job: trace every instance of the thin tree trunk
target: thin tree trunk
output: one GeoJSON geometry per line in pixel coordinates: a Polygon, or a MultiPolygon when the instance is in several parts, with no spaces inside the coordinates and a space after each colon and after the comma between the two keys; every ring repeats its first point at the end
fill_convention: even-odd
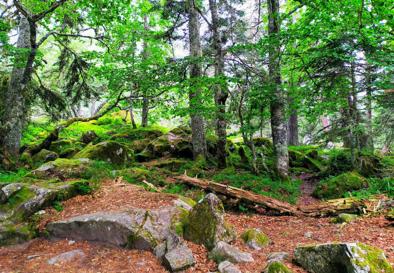
{"type": "MultiPolygon", "coordinates": [[[[143,127],[147,127],[148,123],[149,103],[148,93],[146,87],[143,87],[143,98],[142,107],[141,122],[141,126],[143,127]]],[[[146,61],[148,58],[148,45],[146,39],[144,39],[143,46],[143,50],[142,55],[143,61],[146,61]]],[[[147,16],[144,16],[144,28],[146,32],[149,30],[147,18],[147,16]]]]}
{"type": "Polygon", "coordinates": [[[13,158],[18,158],[23,127],[26,116],[26,103],[24,93],[31,78],[34,60],[36,53],[36,27],[34,22],[29,22],[27,18],[21,15],[19,25],[19,34],[17,44],[17,49],[24,49],[28,50],[27,57],[20,58],[15,65],[11,75],[7,94],[5,98],[5,107],[4,111],[3,122],[5,129],[5,134],[2,142],[5,156],[13,158]]]}
{"type": "Polygon", "coordinates": [[[366,142],[365,144],[366,148],[372,151],[374,150],[373,132],[372,119],[372,70],[371,66],[367,64],[366,75],[366,105],[367,115],[366,120],[367,126],[366,142]]]}
{"type": "Polygon", "coordinates": [[[137,127],[134,116],[133,107],[133,102],[132,98],[130,98],[129,105],[129,110],[131,122],[133,129],[137,129],[137,127]]]}
{"type": "Polygon", "coordinates": [[[209,0],[209,5],[211,13],[212,23],[213,47],[215,54],[215,76],[220,82],[219,84],[215,84],[214,88],[215,92],[216,116],[216,134],[218,138],[217,148],[217,152],[218,168],[226,168],[226,139],[227,135],[226,130],[227,123],[226,118],[226,101],[228,97],[227,87],[225,83],[223,78],[224,74],[224,66],[223,53],[221,41],[221,36],[219,30],[220,25],[219,21],[218,10],[216,0],[209,0]]]}
{"type": "Polygon", "coordinates": [[[274,148],[275,156],[275,167],[278,175],[283,178],[288,178],[289,161],[287,141],[288,141],[287,132],[287,126],[284,115],[286,104],[284,93],[281,87],[280,47],[280,42],[279,38],[280,28],[279,5],[279,0],[268,0],[268,15],[269,19],[268,32],[270,38],[269,59],[269,75],[273,93],[273,97],[270,104],[271,118],[271,125],[274,148]]]}
{"type": "Polygon", "coordinates": [[[192,136],[193,154],[195,159],[200,158],[206,158],[207,150],[204,123],[200,108],[202,103],[201,98],[200,78],[202,75],[202,71],[199,58],[201,57],[200,27],[198,11],[195,8],[193,0],[188,0],[188,7],[189,21],[188,25],[189,31],[190,55],[192,62],[190,66],[190,78],[191,84],[189,90],[189,102],[191,121],[192,136]]]}
{"type": "Polygon", "coordinates": [[[293,146],[299,145],[298,130],[298,114],[296,109],[292,106],[293,102],[293,99],[289,97],[289,106],[290,104],[292,108],[291,108],[289,120],[288,125],[288,144],[291,145],[295,145],[293,146]]]}

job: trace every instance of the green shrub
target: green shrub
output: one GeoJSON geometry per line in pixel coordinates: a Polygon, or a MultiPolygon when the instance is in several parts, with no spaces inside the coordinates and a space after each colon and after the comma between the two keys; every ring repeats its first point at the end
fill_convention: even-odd
{"type": "Polygon", "coordinates": [[[326,199],[331,199],[344,197],[347,192],[350,192],[363,189],[368,187],[368,180],[356,172],[348,172],[337,176],[328,178],[319,182],[313,194],[315,196],[319,198],[326,199]]]}
{"type": "Polygon", "coordinates": [[[385,177],[387,178],[369,178],[368,181],[369,187],[365,189],[358,190],[358,191],[349,192],[344,195],[347,197],[355,197],[360,199],[364,199],[368,198],[373,195],[380,194],[386,194],[393,199],[394,195],[394,179],[389,177],[385,177]]]}
{"type": "Polygon", "coordinates": [[[23,168],[19,169],[18,168],[17,172],[1,172],[0,170],[0,183],[8,183],[19,182],[29,171],[23,168]]]}

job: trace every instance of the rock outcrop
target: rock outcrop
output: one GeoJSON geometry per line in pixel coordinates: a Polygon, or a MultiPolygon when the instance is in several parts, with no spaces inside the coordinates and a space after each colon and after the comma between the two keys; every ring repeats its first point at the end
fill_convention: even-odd
{"type": "Polygon", "coordinates": [[[94,160],[98,160],[107,162],[118,165],[124,165],[132,160],[134,156],[133,151],[132,151],[124,145],[120,143],[113,141],[104,141],[106,142],[101,142],[95,145],[91,144],[87,146],[82,150],[75,155],[74,158],[88,158],[94,160]]]}
{"type": "Polygon", "coordinates": [[[63,221],[54,222],[47,225],[47,230],[51,238],[66,238],[76,240],[84,240],[102,243],[127,248],[152,251],[163,263],[171,272],[182,270],[193,265],[195,261],[192,253],[183,240],[174,233],[171,229],[173,220],[180,211],[178,207],[168,207],[155,210],[134,209],[122,212],[102,212],[74,217],[63,221]]]}
{"type": "Polygon", "coordinates": [[[313,273],[331,273],[335,272],[342,273],[377,273],[382,272],[389,273],[393,273],[394,271],[392,267],[386,259],[384,253],[380,249],[360,243],[335,243],[331,244],[326,244],[302,246],[296,248],[294,253],[295,261],[303,267],[306,271],[313,273]]]}
{"type": "Polygon", "coordinates": [[[228,261],[223,261],[218,265],[218,269],[220,273],[241,273],[241,271],[232,263],[228,261]]]}

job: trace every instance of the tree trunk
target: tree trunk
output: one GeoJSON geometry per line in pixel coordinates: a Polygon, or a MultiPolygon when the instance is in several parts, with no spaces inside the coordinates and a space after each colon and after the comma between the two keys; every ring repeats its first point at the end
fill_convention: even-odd
{"type": "MultiPolygon", "coordinates": [[[[146,87],[143,86],[143,102],[142,107],[141,122],[141,126],[143,127],[147,127],[148,123],[149,103],[148,93],[146,87]]],[[[148,45],[146,39],[144,39],[143,45],[143,49],[142,56],[143,62],[147,60],[148,58],[148,45]]],[[[144,16],[144,28],[146,32],[149,30],[147,18],[147,16],[144,16]]]]}
{"type": "Polygon", "coordinates": [[[129,110],[131,122],[133,129],[137,129],[137,127],[134,116],[133,107],[133,102],[132,98],[130,98],[129,105],[129,110]]]}
{"type": "Polygon", "coordinates": [[[368,64],[367,64],[365,80],[366,88],[366,109],[367,113],[366,122],[366,128],[367,130],[365,148],[366,148],[371,151],[375,150],[374,149],[373,135],[372,116],[372,86],[373,82],[372,75],[373,71],[372,67],[368,64]]]}
{"type": "Polygon", "coordinates": [[[218,138],[217,148],[217,152],[218,168],[226,168],[226,136],[227,138],[226,127],[227,124],[226,119],[226,101],[228,97],[227,87],[224,81],[224,66],[223,53],[221,41],[221,36],[219,30],[220,24],[219,20],[218,9],[216,0],[209,0],[209,5],[211,13],[212,22],[211,27],[212,31],[213,41],[212,45],[214,50],[215,56],[215,61],[214,65],[215,69],[215,78],[221,82],[214,85],[215,96],[216,114],[216,134],[218,138]]]}
{"type": "Polygon", "coordinates": [[[195,7],[193,0],[188,0],[188,7],[189,21],[188,26],[189,30],[190,58],[191,56],[190,75],[189,102],[191,122],[192,136],[193,154],[195,159],[200,158],[206,158],[207,150],[205,134],[204,121],[201,111],[201,90],[199,81],[202,75],[202,71],[199,58],[201,57],[200,26],[198,12],[195,7]]]}
{"type": "Polygon", "coordinates": [[[270,40],[269,57],[269,73],[270,83],[272,87],[273,94],[270,106],[271,116],[271,125],[275,156],[275,167],[278,175],[283,178],[288,178],[289,161],[287,141],[288,141],[287,132],[287,126],[284,115],[286,103],[284,93],[281,87],[280,49],[280,42],[279,38],[280,28],[279,5],[279,0],[268,0],[268,15],[269,19],[268,32],[270,40]]]}
{"type": "Polygon", "coordinates": [[[19,25],[19,34],[17,42],[17,49],[26,49],[27,52],[24,53],[22,58],[19,58],[13,69],[8,87],[8,91],[5,100],[5,106],[3,119],[3,123],[5,130],[4,137],[2,143],[5,155],[14,158],[18,158],[24,122],[26,118],[26,107],[25,94],[27,86],[30,81],[33,69],[33,64],[36,53],[36,27],[34,22],[29,22],[27,18],[21,15],[19,25]]]}
{"type": "MultiPolygon", "coordinates": [[[[294,108],[292,108],[290,114],[288,125],[288,144],[294,146],[299,145],[298,130],[298,114],[296,109],[294,108]]],[[[293,101],[290,97],[289,99],[289,104],[292,105],[292,101],[293,101]]]]}

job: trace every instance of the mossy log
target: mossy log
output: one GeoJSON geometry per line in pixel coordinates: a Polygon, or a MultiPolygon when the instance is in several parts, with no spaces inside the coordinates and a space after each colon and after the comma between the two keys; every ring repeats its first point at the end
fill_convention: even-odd
{"type": "Polygon", "coordinates": [[[279,215],[294,215],[312,217],[327,217],[336,216],[342,213],[353,213],[358,214],[370,212],[374,212],[382,208],[380,205],[384,199],[384,196],[378,196],[365,200],[359,200],[355,198],[347,198],[335,199],[306,206],[297,206],[269,197],[261,195],[238,188],[226,185],[203,179],[192,178],[186,175],[183,175],[175,177],[175,182],[187,184],[233,198],[251,204],[255,207],[262,207],[267,211],[256,210],[256,212],[279,215]]]}

